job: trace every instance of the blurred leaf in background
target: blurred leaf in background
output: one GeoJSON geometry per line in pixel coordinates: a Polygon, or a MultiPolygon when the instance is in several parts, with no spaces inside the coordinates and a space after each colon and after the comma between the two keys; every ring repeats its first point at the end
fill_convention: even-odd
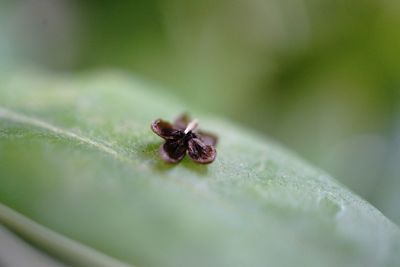
{"type": "Polygon", "coordinates": [[[166,86],[171,93],[196,106],[228,116],[279,140],[331,173],[356,192],[366,198],[393,220],[400,224],[400,211],[397,207],[400,202],[400,171],[398,165],[400,158],[399,128],[400,70],[400,3],[394,0],[339,1],[335,0],[245,0],[193,1],[171,0],[131,1],[107,1],[27,0],[23,1],[6,1],[1,4],[0,29],[0,54],[2,64],[25,61],[52,69],[78,72],[93,68],[119,68],[134,72],[166,86]]]}

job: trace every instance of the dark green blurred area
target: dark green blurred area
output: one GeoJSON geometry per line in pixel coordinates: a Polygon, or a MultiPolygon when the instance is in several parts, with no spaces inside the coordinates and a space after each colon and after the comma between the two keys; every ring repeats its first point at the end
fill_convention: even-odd
{"type": "Polygon", "coordinates": [[[121,69],[159,84],[174,95],[191,103],[197,108],[238,121],[282,142],[315,164],[326,170],[354,191],[364,197],[395,222],[400,223],[400,87],[400,2],[395,0],[372,0],[356,1],[334,0],[243,0],[184,1],[180,0],[110,1],[26,0],[22,1],[1,1],[0,6],[0,71],[27,65],[59,72],[79,72],[100,68],[121,69]]]}

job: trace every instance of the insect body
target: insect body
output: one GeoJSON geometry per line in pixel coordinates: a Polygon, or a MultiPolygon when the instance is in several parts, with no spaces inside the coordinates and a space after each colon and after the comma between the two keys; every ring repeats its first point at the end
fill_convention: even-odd
{"type": "Polygon", "coordinates": [[[172,163],[179,163],[184,157],[187,154],[194,162],[202,164],[208,164],[214,161],[216,156],[216,151],[215,146],[217,142],[217,138],[215,135],[198,130],[198,124],[197,120],[190,121],[189,117],[185,114],[183,114],[172,124],[160,119],[155,120],[152,124],[150,129],[166,141],[160,148],[160,155],[165,162],[172,163]]]}

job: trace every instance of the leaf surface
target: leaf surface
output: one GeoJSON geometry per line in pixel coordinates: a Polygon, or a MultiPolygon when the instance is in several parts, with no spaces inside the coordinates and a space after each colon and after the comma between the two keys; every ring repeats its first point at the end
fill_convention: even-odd
{"type": "Polygon", "coordinates": [[[99,72],[72,76],[20,73],[16,75],[3,75],[0,79],[0,201],[5,208],[0,210],[0,222],[45,251],[67,262],[84,266],[90,266],[88,259],[99,257],[99,262],[139,266],[326,266],[396,266],[400,261],[400,230],[372,206],[348,190],[324,172],[310,165],[272,141],[213,114],[205,114],[168,95],[161,89],[131,77],[114,72],[99,72]],[[157,150],[163,141],[151,132],[149,123],[158,118],[172,120],[186,110],[199,119],[201,128],[216,133],[219,138],[216,161],[209,166],[197,165],[187,159],[177,165],[167,165],[160,161],[157,150]],[[73,261],[79,253],[79,246],[88,248],[81,261],[73,261]],[[6,209],[21,215],[10,220],[6,209]],[[34,234],[36,222],[44,231],[34,234]],[[75,242],[72,246],[54,245],[75,242]],[[20,220],[28,220],[22,226],[20,220]]]}

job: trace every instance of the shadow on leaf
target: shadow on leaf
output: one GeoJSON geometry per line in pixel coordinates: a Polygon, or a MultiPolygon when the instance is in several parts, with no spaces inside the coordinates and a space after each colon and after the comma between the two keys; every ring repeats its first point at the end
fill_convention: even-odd
{"type": "Polygon", "coordinates": [[[198,174],[203,176],[208,173],[208,166],[206,165],[197,164],[192,161],[186,156],[180,163],[174,164],[170,164],[166,163],[160,158],[159,154],[159,150],[161,143],[159,142],[146,143],[143,147],[139,149],[141,155],[149,164],[154,170],[161,172],[165,172],[173,169],[180,166],[190,170],[198,174]]]}

